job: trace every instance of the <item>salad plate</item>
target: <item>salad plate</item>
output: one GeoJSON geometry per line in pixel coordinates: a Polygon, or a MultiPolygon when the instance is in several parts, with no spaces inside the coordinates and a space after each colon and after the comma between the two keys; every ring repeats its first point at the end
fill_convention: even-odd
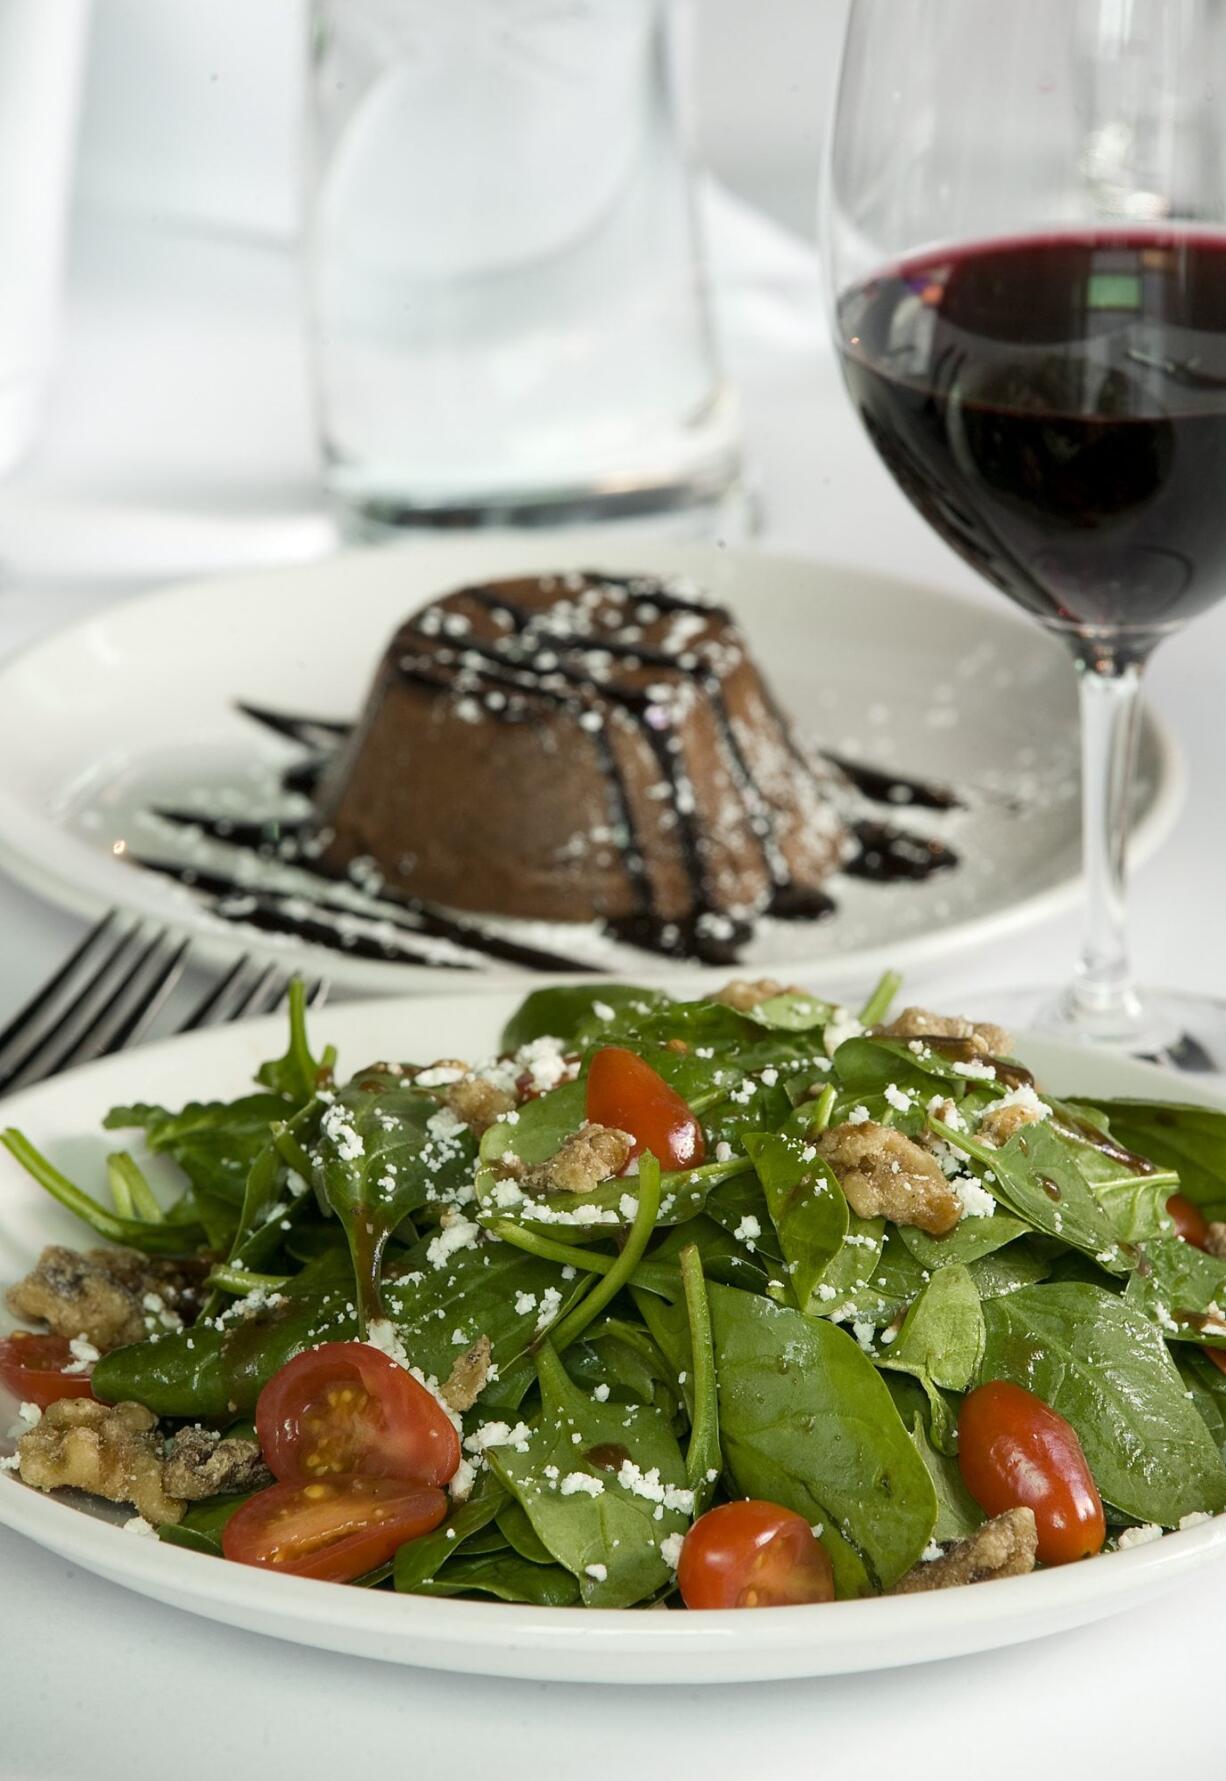
{"type": "MultiPolygon", "coordinates": [[[[301,721],[293,738],[251,717],[251,709],[316,721],[306,735],[331,739],[357,716],[384,645],[407,614],[450,589],[512,575],[591,568],[683,578],[731,609],[796,730],[837,759],[951,789],[958,807],[905,811],[897,823],[957,862],[922,882],[875,883],[844,873],[831,882],[835,912],[824,920],[762,920],[736,960],[736,968],[785,978],[807,971],[833,986],[994,938],[1044,916],[1075,896],[1080,865],[1075,676],[1062,647],[1032,625],[932,588],[811,560],[706,546],[639,545],[579,532],[512,540],[428,540],[403,548],[340,555],[322,563],[181,586],[136,599],[44,640],[0,668],[0,746],[9,765],[0,792],[0,866],[44,895],[88,915],[117,905],[192,931],[219,960],[241,950],[368,993],[519,985],[583,972],[700,984],[727,970],[663,958],[583,923],[503,922],[494,927],[500,958],[439,942],[427,963],[408,959],[383,898],[367,905],[360,886],[345,885],[339,913],[332,881],[236,853],[216,838],[217,823],[257,828],[303,755],[301,721]],[[258,905],[276,870],[277,932],[258,905]],[[213,829],[203,845],[191,814],[208,812],[213,829]]],[[[1133,833],[1137,857],[1156,848],[1177,812],[1182,780],[1173,743],[1155,717],[1143,718],[1133,833]]]]}
{"type": "MultiPolygon", "coordinates": [[[[382,1593],[269,1574],[125,1532],[129,1512],[80,1497],[45,1496],[0,1473],[0,1522],[105,1579],[218,1622],[330,1650],[437,1669],[543,1680],[677,1684],[784,1679],[890,1667],[987,1650],[1075,1627],[1135,1605],[1226,1551],[1226,1517],[1221,1516],[1096,1559],[976,1586],[766,1611],[689,1613],[560,1608],[382,1593]]],[[[284,1022],[276,1018],[190,1036],[99,1062],[8,1099],[5,1119],[29,1134],[61,1170],[79,1179],[96,1176],[109,1144],[99,1122],[114,1104],[179,1104],[243,1094],[258,1063],[283,1049],[284,1022]]],[[[335,1044],[350,1067],[370,1057],[486,1056],[521,999],[510,992],[478,997],[414,997],[339,1008],[316,1020],[315,1039],[335,1044]]],[[[1164,1097],[1171,1079],[1154,1068],[1048,1041],[1022,1039],[1015,1051],[1042,1083],[1091,1098],[1164,1097]]],[[[9,1154],[0,1154],[0,1281],[15,1281],[47,1243],[81,1244],[81,1225],[33,1185],[9,1154]]],[[[1180,1093],[1205,1106],[1222,1106],[1209,1089],[1181,1084],[1180,1093]]]]}

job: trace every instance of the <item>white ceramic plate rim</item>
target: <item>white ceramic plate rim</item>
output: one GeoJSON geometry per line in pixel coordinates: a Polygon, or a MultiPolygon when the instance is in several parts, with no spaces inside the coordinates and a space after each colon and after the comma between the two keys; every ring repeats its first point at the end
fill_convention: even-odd
{"type": "MultiPolygon", "coordinates": [[[[115,905],[168,923],[191,933],[202,958],[216,965],[232,961],[238,951],[372,994],[393,995],[438,985],[443,974],[433,968],[356,959],[309,946],[296,950],[251,928],[225,925],[152,873],[135,872],[91,850],[40,811],[34,811],[8,786],[0,784],[0,867],[25,887],[67,909],[94,919],[115,905]]],[[[831,987],[890,968],[923,964],[965,947],[980,947],[1069,909],[1080,895],[1080,871],[1007,905],[930,932],[916,933],[807,961],[800,957],[778,967],[796,973],[819,968],[831,987]]],[[[257,598],[262,585],[325,569],[343,577],[346,563],[375,553],[346,552],[320,563],[177,584],[143,592],[90,617],[69,622],[17,651],[0,666],[0,699],[8,673],[95,625],[124,621],[150,603],[177,603],[189,610],[219,584],[248,585],[257,598]]],[[[1155,795],[1134,825],[1128,848],[1131,866],[1150,858],[1170,834],[1184,799],[1186,779],[1182,755],[1168,726],[1147,706],[1142,717],[1156,761],[1155,795]]],[[[1013,623],[1020,634],[1034,632],[1031,624],[933,585],[795,553],[744,550],[721,553],[726,561],[748,558],[823,575],[859,578],[877,587],[934,600],[970,614],[991,612],[994,625],[1013,623]]],[[[583,533],[499,544],[494,558],[488,539],[474,544],[470,575],[498,561],[508,572],[542,557],[562,563],[584,556],[583,533]]],[[[590,973],[501,973],[493,966],[474,973],[445,973],[448,990],[465,995],[486,993],[512,984],[523,990],[550,982],[593,981],[590,973]]],[[[728,968],[656,960],[646,953],[627,975],[647,983],[701,985],[726,978],[728,968]]],[[[459,550],[451,576],[465,578],[459,550]]],[[[654,547],[667,573],[669,552],[654,547]]],[[[623,554],[625,545],[605,552],[610,560],[623,554]]]]}
{"type": "MultiPolygon", "coordinates": [[[[1084,1564],[974,1587],[914,1596],[791,1609],[696,1614],[542,1608],[364,1592],[262,1573],[144,1539],[32,1490],[0,1474],[0,1522],[107,1579],[210,1618],[305,1644],[425,1667],[494,1675],[575,1681],[684,1683],[779,1679],[880,1668],[985,1650],[1086,1623],[1166,1586],[1203,1561],[1226,1551],[1226,1516],[1084,1564]]],[[[182,1097],[241,1090],[253,1059],[280,1049],[284,1020],[275,1016],[234,1029],[200,1033],[97,1063],[9,1099],[4,1114],[38,1141],[45,1112],[63,1135],[84,1130],[103,1103],[140,1093],[146,1076],[157,1071],[156,1093],[180,1083],[182,1097]]],[[[501,991],[479,999],[436,996],[392,999],[336,1009],[314,1019],[317,1034],[339,1043],[351,1062],[396,1040],[406,1055],[423,1044],[467,1042],[474,1053],[484,1050],[521,997],[501,991]]],[[[1076,1083],[1108,1068],[1124,1093],[1170,1093],[1172,1077],[1135,1061],[1106,1066],[1096,1055],[1047,1041],[1021,1041],[1018,1048],[1048,1081],[1063,1072],[1076,1083]]],[[[0,1156],[0,1191],[37,1193],[8,1155],[0,1156]]],[[[1181,1097],[1221,1106],[1221,1096],[1179,1084],[1181,1097]]]]}

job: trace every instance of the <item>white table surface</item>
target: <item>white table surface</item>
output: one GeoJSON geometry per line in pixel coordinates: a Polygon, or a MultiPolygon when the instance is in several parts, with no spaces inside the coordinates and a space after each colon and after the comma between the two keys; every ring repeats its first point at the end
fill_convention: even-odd
{"type": "MultiPolygon", "coordinates": [[[[837,1778],[898,1772],[912,1781],[976,1774],[1123,1777],[1222,1772],[1213,1671],[1226,1573],[1220,1566],[1140,1613],[1013,1651],[865,1677],[718,1690],[614,1690],[453,1678],[327,1655],[228,1630],[125,1593],[0,1529],[0,1776],[9,1781],[212,1776],[495,1773],[504,1781],[535,1781],[564,1773],[738,1781],[764,1773],[837,1778]]],[[[48,440],[28,472],[0,490],[0,652],[162,576],[318,555],[330,538],[317,508],[291,266],[252,244],[148,236],[95,223],[78,233],[63,385],[48,440]]],[[[803,264],[764,239],[751,284],[730,274],[724,303],[754,464],[767,501],[764,542],[900,573],[991,600],[913,515],[879,465],[845,404],[803,264]]],[[[1166,849],[1138,875],[1133,900],[1137,970],[1149,981],[1226,995],[1226,946],[1219,912],[1226,887],[1226,604],[1159,653],[1150,696],[1175,729],[1190,768],[1190,798],[1166,849]]],[[[1077,919],[1066,916],[914,976],[921,999],[954,1007],[998,984],[1057,982],[1072,964],[1077,919]]],[[[61,957],[80,925],[0,879],[0,1009],[14,1005],[61,957]]]]}

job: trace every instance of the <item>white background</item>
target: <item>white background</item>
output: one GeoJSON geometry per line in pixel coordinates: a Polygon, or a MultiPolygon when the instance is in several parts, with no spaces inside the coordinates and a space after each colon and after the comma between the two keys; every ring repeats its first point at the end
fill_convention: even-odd
{"type": "MultiPolygon", "coordinates": [[[[1009,1653],[840,1681],[712,1691],[610,1691],[448,1678],[330,1656],[215,1627],[109,1587],[10,1535],[0,1534],[0,1775],[19,1781],[376,1774],[537,1781],[557,1775],[744,1781],[764,1774],[806,1777],[1143,1777],[1224,1772],[1215,1677],[1226,1575],[1220,1567],[1147,1611],[1009,1653]]],[[[168,568],[309,554],[321,544],[289,244],[294,224],[299,6],[288,0],[100,0],[86,102],[63,377],[45,442],[27,473],[0,492],[0,650],[168,568]]],[[[751,448],[767,495],[768,539],[836,561],[860,562],[989,599],[902,502],[849,415],[822,332],[811,275],[784,254],[772,275],[738,298],[736,265],[725,264],[723,298],[771,321],[770,342],[739,364],[751,448]]],[[[710,156],[730,183],[802,228],[810,218],[842,0],[699,0],[699,127],[710,156]]],[[[1168,849],[1139,876],[1135,899],[1138,962],[1145,977],[1221,993],[1226,989],[1223,701],[1226,607],[1161,652],[1151,690],[1186,748],[1192,796],[1168,849]]],[[[1076,923],[1065,917],[984,954],[955,956],[914,985],[920,998],[953,1003],[997,983],[1052,981],[1069,967],[1076,923]]],[[[0,1005],[46,974],[77,926],[0,883],[0,1005]]]]}

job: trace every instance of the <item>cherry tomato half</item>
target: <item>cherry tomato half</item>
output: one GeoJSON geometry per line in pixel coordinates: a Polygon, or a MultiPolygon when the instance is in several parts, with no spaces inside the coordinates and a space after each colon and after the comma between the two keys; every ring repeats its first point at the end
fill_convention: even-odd
{"type": "Polygon", "coordinates": [[[1201,1351],[1226,1375],[1226,1351],[1204,1346],[1201,1351]]]}
{"type": "Polygon", "coordinates": [[[279,1481],[303,1482],[338,1474],[360,1474],[440,1486],[456,1472],[461,1456],[458,1434],[443,1407],[411,1374],[380,1350],[360,1342],[335,1342],[301,1352],[282,1367],[261,1390],[255,1413],[256,1431],[267,1463],[279,1481]]]}
{"type": "Polygon", "coordinates": [[[88,1372],[65,1373],[73,1358],[68,1338],[62,1336],[18,1331],[0,1340],[0,1382],[21,1401],[35,1404],[42,1409],[61,1398],[93,1396],[88,1372]]]}
{"type": "Polygon", "coordinates": [[[633,1155],[649,1149],[664,1170],[701,1166],[705,1157],[705,1141],[700,1124],[686,1103],[649,1064],[627,1049],[610,1046],[596,1052],[590,1065],[586,1094],[586,1116],[591,1122],[623,1130],[635,1140],[633,1155]]]}
{"type": "Polygon", "coordinates": [[[958,1426],[960,1470],[968,1491],[990,1517],[1020,1506],[1033,1510],[1037,1527],[1037,1556],[1046,1566],[1064,1563],[1100,1552],[1105,1536],[1104,1509],[1077,1435],[1069,1423],[1034,1394],[1006,1381],[990,1381],[970,1393],[962,1403],[958,1426]]]}
{"type": "Polygon", "coordinates": [[[1175,1224],[1175,1234],[1190,1244],[1203,1249],[1208,1235],[1208,1223],[1200,1209],[1183,1195],[1175,1192],[1166,1202],[1166,1211],[1175,1224]]]}
{"type": "Polygon", "coordinates": [[[700,1516],[684,1539],[678,1567],[678,1585],[688,1609],[753,1608],[827,1602],[834,1599],[833,1571],[829,1556],[804,1517],[778,1504],[748,1499],[721,1505],[700,1516]]]}
{"type": "Polygon", "coordinates": [[[293,1575],[346,1583],[389,1561],[400,1546],[436,1528],[445,1519],[449,1500],[442,1490],[397,1479],[344,1475],[308,1483],[279,1483],[255,1494],[234,1513],[222,1531],[222,1547],[225,1558],[293,1575]]]}

